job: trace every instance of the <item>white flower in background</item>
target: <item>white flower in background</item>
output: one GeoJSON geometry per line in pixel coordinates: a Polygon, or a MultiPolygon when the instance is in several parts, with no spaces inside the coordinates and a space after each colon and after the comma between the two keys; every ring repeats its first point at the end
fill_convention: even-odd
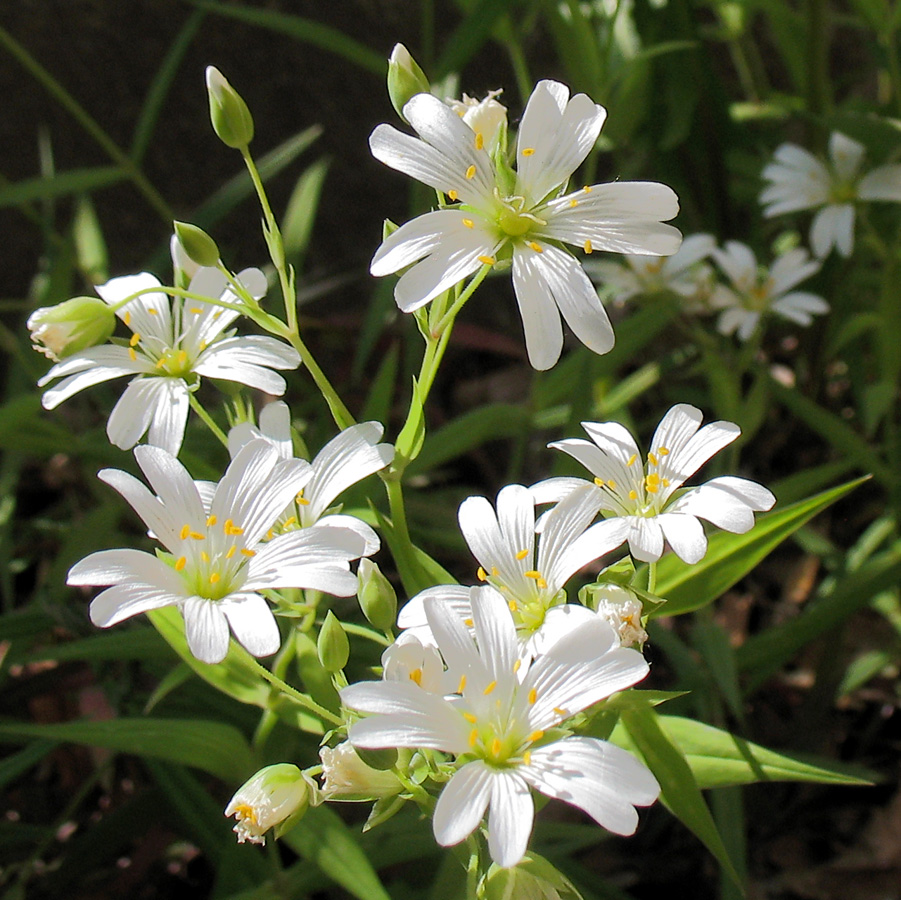
{"type": "Polygon", "coordinates": [[[427,748],[455,755],[459,767],[442,791],[434,811],[433,830],[439,845],[456,845],[478,827],[488,809],[488,844],[493,861],[504,867],[516,865],[526,852],[535,813],[530,788],[583,809],[601,826],[617,834],[632,835],[639,821],[635,807],[654,803],[660,788],[650,771],[630,753],[599,739],[570,736],[555,740],[549,733],[585,708],[636,683],[646,675],[649,667],[638,651],[622,648],[611,627],[597,617],[563,637],[534,661],[523,660],[514,620],[503,596],[493,587],[474,588],[472,608],[474,639],[452,605],[433,598],[424,605],[429,624],[450,672],[460,678],[454,695],[445,698],[425,691],[410,683],[369,682],[352,685],[340,692],[344,705],[372,715],[351,725],[348,736],[353,745],[364,748],[427,748]]]}
{"type": "Polygon", "coordinates": [[[731,287],[721,284],[716,286],[710,301],[712,307],[722,310],[717,321],[717,330],[726,335],[734,333],[744,342],[752,336],[764,315],[773,312],[801,325],[810,325],[814,315],[828,312],[830,307],[823,298],[810,292],[792,290],[796,285],[819,271],[820,262],[810,258],[805,248],[797,248],[779,256],[769,270],[759,267],[753,251],[745,244],[735,241],[728,241],[723,249],[716,248],[713,252],[714,259],[730,280],[731,287]]]}
{"type": "Polygon", "coordinates": [[[269,541],[263,540],[286,504],[310,479],[309,467],[300,461],[280,460],[273,446],[258,440],[245,446],[231,463],[206,506],[191,475],[176,458],[161,448],[145,445],[135,448],[135,456],[153,491],[125,471],[102,469],[98,477],[121,493],[175,560],[172,566],[151,553],[130,549],[105,550],[88,555],[69,571],[68,585],[112,585],[95,597],[90,606],[91,620],[104,628],[140,613],[176,604],[183,614],[187,641],[192,653],[207,664],[221,661],[228,651],[229,628],[251,655],[264,656],[275,653],[281,643],[277,623],[261,591],[282,588],[311,588],[344,597],[355,594],[357,579],[350,571],[349,561],[358,558],[366,547],[356,532],[339,528],[308,529],[280,535],[269,541]]]}
{"type": "Polygon", "coordinates": [[[863,175],[860,170],[865,150],[863,145],[839,132],[832,132],[829,142],[829,165],[825,164],[810,152],[795,144],[785,143],[776,150],[773,161],[764,168],[762,176],[769,183],[760,196],[765,218],[806,209],[817,209],[810,228],[810,243],[815,255],[823,259],[834,246],[841,256],[850,257],[854,246],[855,203],[859,201],[884,201],[901,202],[901,165],[883,165],[863,175]]]}
{"type": "Polygon", "coordinates": [[[596,608],[597,614],[610,624],[619,637],[621,645],[627,647],[636,644],[642,645],[648,640],[648,635],[641,623],[643,608],[641,603],[631,591],[620,585],[612,583],[604,583],[596,586],[590,593],[596,608]]]}
{"type": "Polygon", "coordinates": [[[677,252],[671,256],[657,258],[644,255],[626,255],[623,263],[608,261],[589,262],[585,264],[585,270],[594,281],[611,292],[615,301],[624,302],[636,296],[647,296],[671,291],[688,300],[700,300],[712,290],[713,274],[711,267],[703,262],[715,248],[715,239],[710,234],[696,234],[685,238],[677,252]]]}
{"type": "MultiPolygon", "coordinates": [[[[564,586],[575,572],[619,545],[622,541],[606,522],[591,525],[599,508],[592,495],[576,494],[559,504],[545,519],[541,535],[536,534],[535,501],[529,489],[520,485],[508,485],[497,496],[497,510],[485,497],[470,497],[461,504],[458,517],[463,536],[479,563],[478,578],[500,591],[508,604],[525,650],[535,653],[569,629],[574,620],[563,615],[571,604],[563,605],[566,597],[564,586]]],[[[470,587],[458,585],[445,585],[427,589],[414,597],[400,610],[398,627],[411,630],[424,643],[434,642],[426,619],[425,604],[429,598],[440,598],[456,611],[462,622],[471,623],[470,587]]]]}
{"type": "Polygon", "coordinates": [[[401,792],[403,786],[395,774],[389,771],[375,769],[365,763],[359,756],[350,742],[343,742],[332,748],[325,746],[320,749],[320,757],[322,764],[322,793],[325,800],[349,800],[374,799],[393,796],[401,792]]]}
{"type": "Polygon", "coordinates": [[[481,102],[464,93],[461,100],[450,98],[446,100],[447,105],[458,114],[467,126],[474,132],[482,135],[483,147],[491,154],[494,150],[501,136],[505,133],[507,124],[507,108],[495,99],[501,94],[502,89],[490,91],[481,102]]]}
{"type": "Polygon", "coordinates": [[[316,784],[296,766],[291,764],[282,763],[265,767],[258,772],[241,787],[232,798],[223,813],[227,817],[234,815],[236,819],[233,829],[236,833],[238,842],[265,843],[265,832],[291,819],[300,817],[318,792],[316,784]]]}
{"type": "MultiPolygon", "coordinates": [[[[326,514],[329,507],[344,490],[391,463],[394,456],[393,445],[378,442],[383,433],[382,425],[373,421],[350,426],[327,443],[311,462],[311,478],[278,519],[281,528],[336,527],[354,530],[366,541],[366,557],[376,553],[380,545],[379,538],[371,527],[354,516],[338,514],[326,514]]],[[[245,422],[231,429],[228,436],[230,454],[234,457],[248,441],[261,439],[266,440],[276,448],[281,459],[294,459],[289,409],[285,403],[277,401],[264,406],[259,417],[259,429],[245,422]]]]}
{"type": "Polygon", "coordinates": [[[716,453],[736,439],[741,432],[737,425],[720,420],[701,427],[702,413],[688,404],[679,404],[671,408],[658,425],[645,461],[630,432],[617,422],[582,423],[591,440],[567,439],[549,444],[573,457],[595,475],[593,483],[569,477],[547,479],[531,488],[538,503],[567,499],[573,494],[594,499],[595,507],[607,516],[605,538],[618,544],[627,541],[633,558],[653,563],[663,554],[665,541],[685,563],[697,563],[706,553],[707,541],[700,518],[732,533],[743,533],[753,528],[755,511],[769,510],[776,501],[771,491],[747,479],[729,476],[715,478],[702,485],[679,491],[684,482],[716,453]]]}
{"type": "Polygon", "coordinates": [[[593,286],[578,262],[561,244],[570,243],[589,253],[594,250],[665,255],[677,251],[681,237],[676,228],[661,223],[678,213],[678,201],[672,189],[657,183],[631,182],[591,185],[561,196],[569,179],[593,147],[607,112],[583,94],[570,98],[568,88],[551,80],[538,83],[525,108],[518,134],[515,183],[510,184],[488,154],[485,135],[468,127],[447,105],[428,93],[415,96],[404,106],[404,115],[420,137],[415,139],[386,124],[377,127],[369,140],[372,153],[382,162],[444,193],[451,205],[415,218],[389,236],[375,254],[370,269],[373,275],[387,275],[409,267],[395,286],[395,301],[405,313],[415,310],[485,266],[512,258],[513,284],[523,322],[530,363],[537,369],[549,369],[558,359],[564,343],[560,315],[580,340],[596,353],[607,353],[614,343],[612,328],[593,286]]]}
{"type": "MultiPolygon", "coordinates": [[[[58,362],[38,383],[42,387],[58,377],[64,380],[43,393],[43,408],[51,409],[88,386],[126,375],[136,375],[112,410],[106,430],[110,441],[122,449],[132,448],[146,432],[150,443],[177,455],[182,443],[188,414],[189,394],[203,376],[233,381],[272,394],[283,394],[286,381],[271,369],[293,369],[301,362],[293,347],[268,336],[235,336],[223,332],[241,314],[200,299],[169,299],[165,292],[150,290],[117,309],[116,314],[133,333],[127,345],[118,343],[92,347],[58,362]]],[[[149,273],[115,278],[95,289],[109,305],[119,304],[137,291],[162,287],[158,279],[149,273]]],[[[201,267],[188,286],[191,293],[235,304],[241,303],[219,270],[201,267]]],[[[267,290],[265,276],[257,269],[246,269],[237,276],[249,293],[259,300],[267,290]]]]}
{"type": "Polygon", "coordinates": [[[423,689],[432,693],[443,694],[452,690],[453,686],[447,684],[443,662],[435,646],[430,643],[422,643],[413,631],[405,631],[382,653],[383,679],[387,681],[402,682],[411,681],[423,689]]]}

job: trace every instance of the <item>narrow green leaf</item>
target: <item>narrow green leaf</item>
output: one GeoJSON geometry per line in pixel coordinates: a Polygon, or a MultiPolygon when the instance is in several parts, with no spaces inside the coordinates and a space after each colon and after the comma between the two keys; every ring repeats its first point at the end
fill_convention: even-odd
{"type": "Polygon", "coordinates": [[[137,627],[100,633],[87,638],[41,647],[30,652],[27,657],[27,661],[48,660],[62,661],[67,660],[91,661],[114,660],[135,660],[172,659],[171,651],[153,628],[137,627]]]}
{"type": "Polygon", "coordinates": [[[409,413],[395,443],[395,464],[408,463],[417,457],[424,443],[426,431],[423,401],[417,379],[414,377],[409,413]]]}
{"type": "Polygon", "coordinates": [[[354,836],[337,815],[329,807],[319,806],[310,810],[282,839],[307,860],[315,865],[359,900],[390,900],[373,867],[354,836]]]}
{"type": "Polygon", "coordinates": [[[435,80],[442,78],[449,73],[461,71],[490,36],[495,24],[513,4],[513,0],[479,0],[452,34],[444,43],[444,49],[440,59],[435,67],[435,80]]]}
{"type": "Polygon", "coordinates": [[[384,355],[375,375],[371,380],[369,390],[360,420],[367,421],[387,422],[390,414],[399,363],[399,347],[395,342],[384,355]]]}
{"type": "Polygon", "coordinates": [[[102,284],[109,279],[107,246],[98,217],[89,196],[84,194],[78,197],[72,224],[73,239],[78,267],[85,278],[93,284],[102,284]]]}
{"type": "Polygon", "coordinates": [[[863,768],[799,755],[779,753],[748,741],[736,735],[692,719],[662,715],[659,720],[660,726],[685,757],[698,785],[701,789],[773,781],[792,781],[831,784],[864,785],[872,783],[876,776],[863,768]]]}
{"type": "Polygon", "coordinates": [[[254,764],[250,748],[241,733],[232,726],[215,721],[142,718],[123,718],[99,722],[77,721],[59,724],[35,725],[20,723],[0,723],[0,737],[15,740],[35,738],[69,742],[107,748],[118,752],[154,757],[198,768],[232,783],[241,783],[253,772],[254,764]]]}
{"type": "Polygon", "coordinates": [[[287,262],[299,270],[308,244],[329,164],[328,159],[321,159],[307,168],[298,180],[288,202],[282,224],[282,233],[287,262]]]}
{"type": "Polygon", "coordinates": [[[692,641],[702,658],[707,670],[710,674],[716,687],[728,706],[730,711],[740,724],[744,724],[744,708],[739,682],[734,650],[730,643],[728,634],[721,626],[714,622],[697,621],[694,625],[692,632],[692,641]]]}
{"type": "Polygon", "coordinates": [[[650,707],[622,710],[620,721],[611,738],[618,744],[617,735],[622,740],[621,729],[627,733],[625,744],[628,749],[637,749],[661,785],[661,800],[707,847],[733,881],[741,888],[741,883],[690,767],[680,748],[673,743],[660,726],[660,718],[650,707]]]}
{"type": "Polygon", "coordinates": [[[4,788],[11,782],[37,764],[56,746],[56,742],[51,740],[39,740],[29,744],[19,751],[7,757],[0,761],[0,789],[4,788]]]}
{"type": "Polygon", "coordinates": [[[94,167],[66,170],[51,177],[40,177],[22,180],[0,187],[0,208],[9,207],[44,199],[59,197],[75,193],[87,193],[126,179],[129,175],[119,166],[98,166],[94,167]]]}
{"type": "Polygon", "coordinates": [[[676,615],[696,610],[714,601],[752,569],[779,544],[813,517],[867,479],[861,478],[847,483],[776,511],[759,516],[756,525],[742,536],[721,531],[711,535],[707,554],[698,564],[688,565],[673,554],[663,557],[657,565],[656,593],[668,601],[651,611],[651,615],[676,615]]]}

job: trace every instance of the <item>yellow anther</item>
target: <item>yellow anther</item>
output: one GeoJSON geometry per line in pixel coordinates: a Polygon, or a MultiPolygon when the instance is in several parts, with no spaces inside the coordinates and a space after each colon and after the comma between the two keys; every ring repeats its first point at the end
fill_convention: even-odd
{"type": "Polygon", "coordinates": [[[484,146],[484,141],[483,136],[481,132],[476,132],[475,136],[474,145],[476,150],[482,150],[484,146]]]}
{"type": "Polygon", "coordinates": [[[468,742],[471,748],[475,747],[478,740],[478,729],[473,728],[470,734],[468,742]]]}
{"type": "Polygon", "coordinates": [[[483,691],[483,695],[487,696],[491,694],[495,689],[497,685],[497,681],[491,681],[486,687],[483,691]]]}
{"type": "Polygon", "coordinates": [[[521,667],[522,663],[522,659],[518,659],[514,662],[512,670],[515,675],[521,667]]]}
{"type": "Polygon", "coordinates": [[[472,618],[468,618],[464,620],[464,624],[468,627],[471,628],[474,626],[474,622],[472,618]]]}
{"type": "Polygon", "coordinates": [[[131,315],[130,311],[126,311],[123,316],[123,320],[126,326],[129,326],[131,321],[131,315]]]}
{"type": "Polygon", "coordinates": [[[219,582],[221,578],[220,573],[212,572],[209,579],[211,584],[215,584],[219,582]]]}
{"type": "Polygon", "coordinates": [[[669,487],[671,483],[669,479],[664,478],[662,482],[663,486],[665,487],[669,487]]]}
{"type": "Polygon", "coordinates": [[[658,460],[655,454],[649,451],[648,455],[648,459],[649,463],[653,466],[658,466],[658,460]]]}
{"type": "Polygon", "coordinates": [[[477,571],[477,576],[479,580],[483,582],[487,580],[487,575],[483,567],[480,566],[477,571]]]}
{"type": "MultiPolygon", "coordinates": [[[[165,365],[165,359],[161,358],[155,364],[155,368],[162,369],[165,365]]],[[[134,350],[129,349],[129,353],[134,360],[136,357],[134,350]]]]}
{"type": "Polygon", "coordinates": [[[633,453],[628,460],[626,464],[628,468],[629,467],[632,466],[635,462],[637,458],[637,454],[633,453]]]}
{"type": "Polygon", "coordinates": [[[297,523],[297,516],[291,516],[285,520],[284,525],[285,529],[297,523]]]}
{"type": "Polygon", "coordinates": [[[536,741],[542,738],[545,732],[542,730],[536,730],[531,733],[526,739],[527,741],[532,742],[536,741]]]}
{"type": "Polygon", "coordinates": [[[605,482],[601,479],[597,477],[596,476],[593,480],[595,485],[600,488],[604,487],[605,486],[605,482]]]}
{"type": "Polygon", "coordinates": [[[202,308],[198,307],[192,307],[190,310],[191,313],[197,315],[201,314],[203,312],[202,308]]]}
{"type": "Polygon", "coordinates": [[[304,497],[304,491],[302,490],[298,492],[295,498],[295,502],[299,505],[305,506],[310,504],[310,501],[304,497]]]}
{"type": "Polygon", "coordinates": [[[182,528],[179,535],[181,540],[185,540],[191,534],[191,529],[189,525],[185,524],[182,528]]]}
{"type": "Polygon", "coordinates": [[[593,189],[591,185],[586,185],[584,186],[583,187],[583,191],[586,193],[590,193],[593,189]]]}
{"type": "Polygon", "coordinates": [[[454,190],[449,190],[447,193],[448,198],[454,203],[458,198],[458,192],[454,190]]]}
{"type": "Polygon", "coordinates": [[[515,600],[510,600],[508,603],[508,608],[509,608],[511,612],[516,612],[518,608],[518,606],[515,600]]]}
{"type": "Polygon", "coordinates": [[[213,314],[212,318],[215,320],[218,319],[221,315],[222,314],[222,310],[218,310],[213,314]]]}
{"type": "Polygon", "coordinates": [[[157,309],[153,308],[148,308],[148,313],[152,315],[159,315],[159,311],[157,309]]]}
{"type": "Polygon", "coordinates": [[[540,577],[536,581],[538,588],[543,590],[547,588],[547,584],[546,580],[540,577]]]}
{"type": "Polygon", "coordinates": [[[208,344],[207,340],[202,340],[199,345],[199,348],[201,352],[205,350],[207,348],[208,344]]]}
{"type": "Polygon", "coordinates": [[[575,208],[578,204],[578,200],[574,198],[571,198],[569,202],[570,207],[575,208]]]}
{"type": "Polygon", "coordinates": [[[502,747],[501,741],[496,737],[492,740],[491,751],[492,756],[496,757],[500,754],[502,747]]]}
{"type": "Polygon", "coordinates": [[[499,576],[499,571],[497,567],[492,565],[491,570],[491,575],[495,577],[499,576]]]}
{"type": "Polygon", "coordinates": [[[214,526],[217,522],[217,515],[212,514],[207,518],[206,523],[208,527],[214,526]]]}
{"type": "Polygon", "coordinates": [[[207,552],[205,551],[201,551],[201,558],[203,562],[209,562],[210,558],[207,552]]]}
{"type": "Polygon", "coordinates": [[[526,558],[529,554],[529,549],[524,549],[519,551],[515,554],[516,559],[520,561],[526,558]]]}
{"type": "Polygon", "coordinates": [[[205,535],[201,533],[192,531],[189,536],[194,540],[205,540],[205,535]]]}
{"type": "Polygon", "coordinates": [[[538,243],[534,241],[530,241],[529,246],[532,250],[538,253],[543,253],[543,248],[538,243]]]}
{"type": "Polygon", "coordinates": [[[531,757],[531,750],[526,750],[523,754],[523,761],[526,765],[530,765],[531,757]]]}
{"type": "Polygon", "coordinates": [[[411,672],[409,676],[410,680],[416,684],[421,687],[422,683],[422,668],[416,668],[411,672]]]}
{"type": "Polygon", "coordinates": [[[496,262],[495,258],[488,256],[479,256],[478,261],[485,265],[491,265],[493,266],[496,262]]]}
{"type": "Polygon", "coordinates": [[[266,535],[266,539],[271,541],[274,535],[273,529],[270,528],[267,532],[266,535]]]}
{"type": "Polygon", "coordinates": [[[187,362],[188,356],[186,350],[180,350],[178,354],[178,361],[179,365],[183,365],[187,362]]]}
{"type": "Polygon", "coordinates": [[[541,576],[539,571],[535,570],[529,570],[524,573],[525,577],[535,579],[539,579],[541,576]]]}
{"type": "Polygon", "coordinates": [[[660,481],[660,475],[657,473],[651,473],[647,475],[646,480],[647,484],[652,485],[659,485],[660,481]]]}
{"type": "Polygon", "coordinates": [[[457,692],[462,694],[465,688],[467,680],[465,674],[461,676],[458,686],[457,692]]]}
{"type": "Polygon", "coordinates": [[[670,451],[668,448],[664,447],[659,447],[658,452],[660,456],[665,456],[669,455],[670,451]]]}
{"type": "MultiPolygon", "coordinates": [[[[129,347],[128,350],[129,356],[132,361],[136,361],[137,360],[137,356],[136,352],[133,348],[129,347]]],[[[159,368],[159,363],[158,366],[159,368]]]]}
{"type": "Polygon", "coordinates": [[[628,495],[629,499],[634,501],[638,499],[638,497],[637,492],[633,489],[634,490],[630,490],[628,495]]]}
{"type": "Polygon", "coordinates": [[[256,551],[251,549],[245,548],[240,549],[241,554],[249,558],[256,556],[256,551]]]}
{"type": "Polygon", "coordinates": [[[233,544],[226,553],[225,556],[226,559],[231,559],[235,554],[238,548],[233,544]]]}
{"type": "Polygon", "coordinates": [[[462,221],[465,227],[470,229],[474,228],[474,223],[472,219],[468,218],[464,218],[462,221]]]}
{"type": "Polygon", "coordinates": [[[477,717],[473,714],[469,712],[464,712],[463,716],[466,721],[472,724],[477,724],[477,717]]]}
{"type": "Polygon", "coordinates": [[[646,483],[646,489],[648,493],[655,494],[659,491],[659,484],[655,483],[646,483]]]}
{"type": "Polygon", "coordinates": [[[175,564],[175,571],[182,571],[185,567],[187,562],[186,557],[182,556],[178,558],[175,564]]]}
{"type": "Polygon", "coordinates": [[[563,718],[568,717],[569,714],[567,710],[559,707],[554,707],[553,710],[556,714],[563,718]]]}
{"type": "Polygon", "coordinates": [[[536,702],[537,698],[537,691],[534,687],[529,690],[528,697],[528,701],[531,706],[536,702]]]}
{"type": "Polygon", "coordinates": [[[593,252],[593,248],[592,243],[590,239],[586,239],[583,245],[583,249],[586,254],[590,254],[593,252]]]}
{"type": "Polygon", "coordinates": [[[132,336],[128,344],[132,347],[136,346],[141,340],[141,335],[135,331],[132,336]]]}
{"type": "Polygon", "coordinates": [[[476,171],[476,166],[472,163],[467,169],[465,173],[465,179],[470,180],[475,177],[476,171]]]}
{"type": "Polygon", "coordinates": [[[611,490],[615,490],[616,488],[616,482],[611,479],[607,481],[607,485],[611,490]]]}
{"type": "Polygon", "coordinates": [[[535,148],[529,147],[525,147],[521,152],[524,157],[528,157],[532,156],[535,152],[535,148]]]}

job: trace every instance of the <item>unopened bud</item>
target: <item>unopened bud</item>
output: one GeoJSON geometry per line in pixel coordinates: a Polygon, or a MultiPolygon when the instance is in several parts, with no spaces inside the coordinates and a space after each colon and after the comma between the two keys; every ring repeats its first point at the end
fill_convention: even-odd
{"type": "Polygon", "coordinates": [[[342,670],[347,663],[350,651],[348,638],[338,618],[329,610],[318,636],[317,647],[320,662],[324,669],[330,673],[336,673],[342,670]]]}
{"type": "Polygon", "coordinates": [[[580,592],[580,599],[586,605],[596,610],[598,615],[607,621],[618,635],[622,646],[629,647],[635,644],[642,645],[647,641],[648,636],[641,622],[644,607],[636,594],[627,587],[613,582],[603,582],[586,586],[580,592]]]}
{"type": "Polygon", "coordinates": [[[76,297],[52,307],[43,307],[34,311],[26,322],[36,349],[54,361],[58,361],[88,348],[104,342],[111,336],[115,328],[116,317],[111,308],[99,298],[87,297],[76,297]]]}
{"type": "Polygon", "coordinates": [[[429,93],[431,88],[428,79],[423,71],[403,44],[397,43],[393,49],[388,61],[387,87],[390,99],[398,115],[404,118],[403,109],[406,103],[414,96],[421,93],[429,93]]]}
{"type": "Polygon", "coordinates": [[[174,230],[176,238],[190,260],[202,267],[216,267],[220,259],[220,255],[218,247],[214,240],[203,229],[189,223],[174,221],[174,230]]]}
{"type": "Polygon", "coordinates": [[[362,610],[367,620],[377,629],[386,632],[395,626],[397,610],[397,600],[396,593],[392,585],[379,569],[378,565],[367,558],[360,559],[358,570],[358,588],[357,595],[362,610]]]}
{"type": "MultiPolygon", "coordinates": [[[[344,742],[333,748],[323,747],[319,750],[322,763],[322,792],[327,800],[369,800],[392,796],[401,792],[403,786],[396,775],[386,769],[378,769],[368,765],[349,742],[344,742]]],[[[396,750],[392,750],[392,766],[398,756],[396,750]]]]}
{"type": "Polygon", "coordinates": [[[260,770],[238,790],[229,803],[224,812],[227,817],[234,815],[237,821],[233,829],[237,834],[239,844],[248,841],[261,844],[265,842],[265,832],[276,827],[276,837],[301,818],[318,789],[313,781],[293,764],[282,763],[269,766],[260,770]]]}
{"type": "Polygon", "coordinates": [[[456,112],[471,129],[475,133],[481,136],[479,143],[491,154],[499,147],[505,154],[507,139],[507,108],[494,99],[501,94],[501,90],[489,91],[489,95],[480,101],[463,93],[462,100],[452,99],[446,100],[447,105],[456,112]]]}
{"type": "Polygon", "coordinates": [[[245,102],[218,69],[210,65],[206,70],[206,81],[209,99],[211,121],[216,134],[227,146],[237,149],[243,149],[250,143],[254,135],[254,125],[252,116],[245,102]]]}
{"type": "Polygon", "coordinates": [[[190,258],[174,232],[170,239],[170,253],[173,265],[174,286],[186,290],[191,280],[198,270],[200,266],[190,258]]]}

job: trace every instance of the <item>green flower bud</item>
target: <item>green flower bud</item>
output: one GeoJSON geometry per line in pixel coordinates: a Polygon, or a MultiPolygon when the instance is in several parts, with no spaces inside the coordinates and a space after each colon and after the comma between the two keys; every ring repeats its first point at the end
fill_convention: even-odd
{"type": "Polygon", "coordinates": [[[431,89],[428,79],[420,67],[403,44],[397,43],[393,49],[388,61],[387,87],[391,102],[399,116],[403,119],[403,107],[414,96],[420,93],[429,93],[431,89]]]}
{"type": "MultiPolygon", "coordinates": [[[[403,791],[403,786],[395,774],[385,769],[377,769],[369,765],[349,742],[344,742],[333,748],[323,747],[319,750],[322,763],[322,792],[327,800],[369,800],[393,796],[403,791]]],[[[396,751],[391,751],[395,762],[397,757],[396,751]]]]}
{"type": "Polygon", "coordinates": [[[112,334],[115,328],[116,318],[111,308],[99,298],[87,297],[76,297],[52,307],[39,308],[32,313],[26,323],[36,350],[57,362],[78,352],[105,342],[112,334]]]}
{"type": "Polygon", "coordinates": [[[318,636],[317,647],[320,662],[324,669],[331,673],[336,673],[342,670],[347,663],[350,651],[348,639],[339,619],[329,610],[318,636]]]}
{"type": "Polygon", "coordinates": [[[549,862],[536,854],[529,852],[518,865],[508,868],[500,868],[496,863],[491,864],[481,886],[482,890],[479,895],[487,900],[581,900],[581,895],[572,883],[549,862]]]}
{"type": "Polygon", "coordinates": [[[218,264],[220,257],[218,246],[212,238],[199,227],[189,223],[174,221],[174,232],[180,244],[189,258],[198,265],[204,267],[214,267],[218,264]]]}
{"type": "Polygon", "coordinates": [[[295,765],[283,763],[269,766],[260,770],[237,791],[224,811],[225,816],[235,816],[237,821],[233,829],[237,833],[239,844],[248,841],[261,844],[265,842],[264,833],[274,826],[277,830],[277,836],[287,830],[286,826],[295,824],[303,815],[312,801],[316,801],[318,790],[314,782],[295,765]]]}
{"type": "Polygon", "coordinates": [[[362,610],[368,621],[378,630],[386,632],[395,625],[397,610],[397,599],[395,590],[388,580],[381,572],[377,564],[366,558],[360,560],[358,571],[358,588],[357,595],[362,610]]]}
{"type": "Polygon", "coordinates": [[[220,72],[213,65],[206,68],[206,81],[209,99],[211,122],[216,133],[227,146],[237,149],[243,149],[250,143],[254,135],[254,125],[252,116],[245,102],[220,72]]]}

